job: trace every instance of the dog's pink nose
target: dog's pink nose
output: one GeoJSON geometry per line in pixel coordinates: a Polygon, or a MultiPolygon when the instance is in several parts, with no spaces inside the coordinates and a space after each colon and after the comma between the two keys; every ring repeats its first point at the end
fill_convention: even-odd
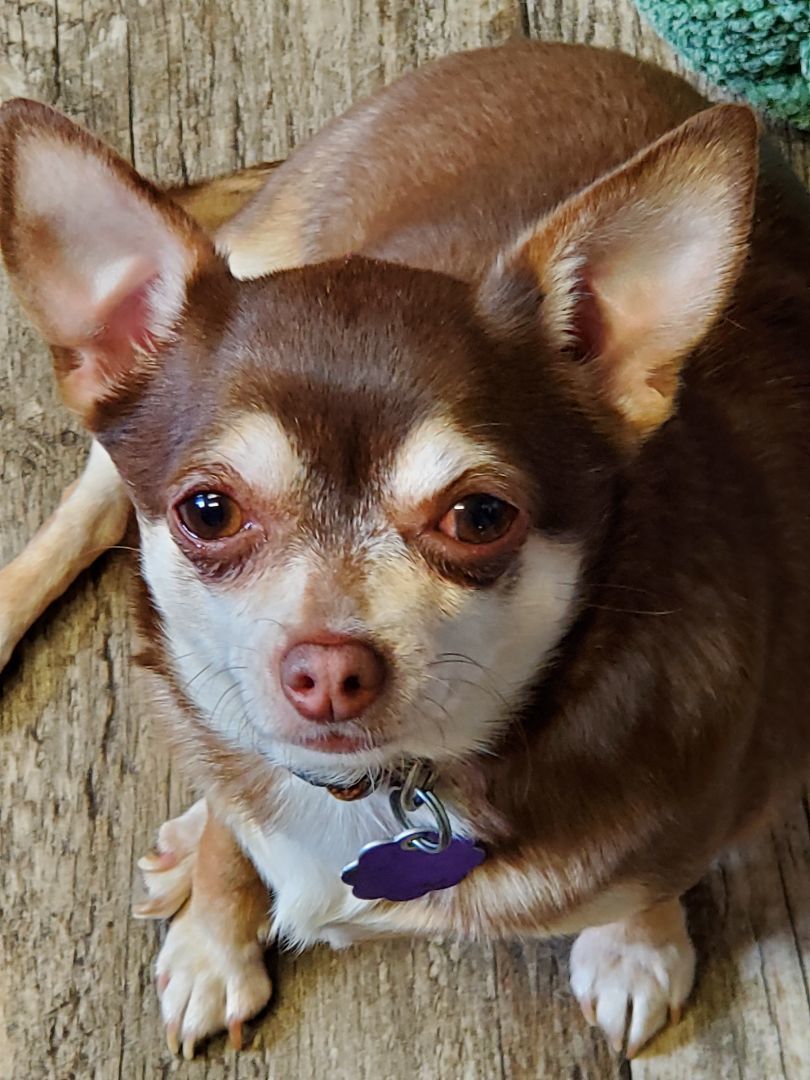
{"type": "Polygon", "coordinates": [[[280,669],[281,684],[286,696],[300,714],[307,719],[322,723],[352,719],[361,715],[379,696],[386,679],[386,666],[383,657],[372,647],[355,639],[347,638],[328,644],[302,642],[291,647],[281,660],[280,669]]]}

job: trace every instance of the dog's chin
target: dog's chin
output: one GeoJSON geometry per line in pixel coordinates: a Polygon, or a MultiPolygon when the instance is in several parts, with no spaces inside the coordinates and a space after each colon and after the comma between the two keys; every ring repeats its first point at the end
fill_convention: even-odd
{"type": "Polygon", "coordinates": [[[420,739],[386,738],[377,734],[371,739],[367,733],[325,730],[318,738],[292,737],[288,734],[272,736],[268,733],[260,741],[261,750],[272,762],[319,784],[350,786],[365,778],[375,778],[387,773],[398,773],[418,758],[435,761],[440,757],[435,747],[426,744],[420,739]]]}
{"type": "Polygon", "coordinates": [[[391,743],[352,724],[340,724],[314,731],[273,733],[264,731],[259,741],[261,749],[274,763],[282,766],[294,773],[312,778],[320,783],[337,784],[352,784],[364,777],[381,773],[391,766],[392,760],[401,761],[402,752],[394,749],[391,743]]]}

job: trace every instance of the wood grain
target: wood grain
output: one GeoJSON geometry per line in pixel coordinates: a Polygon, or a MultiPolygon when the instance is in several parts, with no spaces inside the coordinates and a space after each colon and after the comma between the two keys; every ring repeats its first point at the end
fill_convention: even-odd
{"type": "MultiPolygon", "coordinates": [[[[693,925],[705,958],[699,990],[681,1026],[661,1037],[633,1066],[618,1061],[582,1022],[567,990],[566,947],[552,944],[479,946],[405,941],[273,958],[278,994],[249,1051],[237,1056],[217,1039],[201,1061],[175,1065],[162,1044],[150,971],[159,932],[128,917],[136,856],[148,846],[155,826],[183,800],[128,665],[127,555],[119,551],[89,572],[26,640],[0,686],[0,1076],[21,1080],[44,1078],[265,1077],[326,1077],[351,1080],[634,1077],[665,1080],[809,1076],[805,1053],[810,1022],[805,964],[810,953],[810,835],[804,806],[753,850],[726,859],[692,895],[693,925]]],[[[27,95],[55,104],[106,138],[148,175],[174,182],[283,154],[352,101],[431,56],[520,34],[613,45],[677,68],[675,58],[644,26],[628,0],[418,0],[155,1],[7,0],[0,8],[0,96],[27,95]]],[[[76,424],[55,401],[46,353],[21,317],[3,279],[0,283],[0,463],[6,512],[0,524],[0,560],[13,556],[78,471],[85,444],[76,424]]],[[[785,141],[794,166],[810,178],[810,141],[794,135],[785,141]]]]}

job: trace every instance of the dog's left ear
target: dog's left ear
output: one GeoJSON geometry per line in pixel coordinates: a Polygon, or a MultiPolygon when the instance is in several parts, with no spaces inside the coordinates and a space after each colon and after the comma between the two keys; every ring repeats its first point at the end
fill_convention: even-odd
{"type": "Polygon", "coordinates": [[[673,412],[682,361],[708,332],[728,300],[745,258],[755,189],[758,130],[753,114],[742,106],[725,105],[699,113],[626,164],[553,210],[497,261],[479,290],[479,309],[489,327],[501,338],[536,335],[537,328],[558,359],[558,369],[593,406],[619,419],[620,438],[632,447],[656,430],[673,412]]]}
{"type": "Polygon", "coordinates": [[[0,245],[11,279],[24,307],[54,352],[56,371],[64,400],[92,427],[95,406],[149,372],[161,347],[169,340],[184,308],[188,283],[206,262],[215,258],[211,242],[184,212],[93,136],[44,104],[17,99],[0,108],[0,245]]]}

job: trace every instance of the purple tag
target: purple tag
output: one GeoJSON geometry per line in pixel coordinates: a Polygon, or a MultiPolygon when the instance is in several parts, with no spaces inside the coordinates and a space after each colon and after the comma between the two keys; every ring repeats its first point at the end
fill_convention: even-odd
{"type": "MultiPolygon", "coordinates": [[[[409,830],[388,841],[370,843],[362,849],[356,861],[343,869],[341,876],[344,883],[351,886],[356,897],[362,899],[384,899],[392,901],[404,901],[418,898],[430,892],[454,886],[460,882],[485,859],[485,852],[471,840],[454,836],[446,848],[439,852],[424,852],[406,843],[414,834],[414,830],[409,830]]],[[[418,834],[435,843],[438,834],[426,834],[420,830],[418,834]]]]}

